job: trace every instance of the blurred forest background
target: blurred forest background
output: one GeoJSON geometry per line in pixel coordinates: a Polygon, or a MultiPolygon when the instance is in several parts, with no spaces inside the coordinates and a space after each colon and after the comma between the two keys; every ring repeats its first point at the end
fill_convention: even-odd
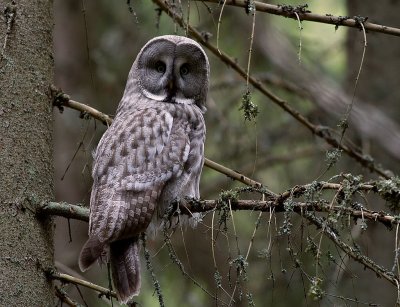
{"type": "MultiPolygon", "coordinates": [[[[259,213],[251,211],[233,212],[234,226],[229,215],[226,230],[219,223],[220,213],[206,215],[202,224],[196,229],[177,229],[172,237],[173,246],[187,273],[211,294],[222,301],[217,301],[186,276],[171,259],[162,234],[147,242],[154,271],[159,281],[166,306],[224,306],[224,302],[233,306],[389,306],[396,305],[398,293],[395,286],[348,257],[315,227],[295,213],[262,213],[255,233],[259,213]],[[237,282],[237,265],[245,264],[245,271],[237,282]],[[248,250],[251,242],[247,261],[242,261],[248,250]],[[234,302],[229,298],[234,292],[234,302]],[[318,258],[314,251],[319,248],[318,258]]],[[[365,182],[378,179],[379,175],[366,169],[344,153],[333,158],[328,154],[336,152],[322,139],[317,137],[286,112],[250,86],[252,102],[258,106],[258,115],[254,120],[246,121],[240,108],[246,88],[246,81],[206,49],[211,65],[211,78],[206,121],[207,128],[206,157],[259,181],[278,194],[296,186],[319,181],[341,182],[344,174],[362,175],[365,182]]],[[[298,21],[257,11],[255,21],[250,73],[262,81],[265,86],[319,127],[329,126],[334,129],[333,135],[339,139],[342,130],[338,125],[345,115],[353,94],[364,47],[364,32],[358,29],[304,21],[300,32],[298,21]]],[[[128,72],[139,50],[152,37],[165,34],[185,35],[185,31],[150,1],[65,1],[55,0],[54,58],[56,71],[55,84],[73,99],[91,106],[112,116],[122,96],[128,72]]],[[[362,154],[370,156],[393,174],[398,174],[400,167],[400,85],[400,38],[382,33],[367,33],[367,46],[345,137],[347,143],[362,149],[362,154]]],[[[91,186],[91,154],[106,127],[90,118],[82,120],[76,111],[67,108],[62,114],[55,108],[55,167],[56,201],[88,204],[91,186]]],[[[192,26],[208,36],[211,43],[217,46],[217,30],[219,25],[218,48],[236,60],[246,70],[252,33],[253,15],[242,8],[225,6],[220,19],[222,4],[174,0],[175,4],[192,26]]],[[[397,232],[373,221],[362,222],[347,218],[336,221],[343,240],[388,270],[396,269],[397,232]]],[[[55,260],[60,271],[108,286],[107,269],[95,266],[84,274],[79,273],[77,262],[79,252],[87,236],[87,223],[57,217],[55,239],[55,260]]],[[[369,17],[368,21],[400,28],[400,1],[379,1],[309,0],[307,10],[323,15],[369,17]]],[[[205,166],[200,187],[202,199],[218,199],[221,192],[243,185],[205,166]]],[[[159,306],[150,274],[142,263],[143,286],[137,301],[140,306],[159,306]]],[[[370,210],[389,212],[386,202],[371,194],[358,196],[357,201],[370,210]]],[[[110,301],[99,299],[95,292],[82,289],[85,303],[90,306],[111,306],[110,301]]],[[[70,285],[64,287],[73,298],[84,303],[76,288],[70,285]]],[[[323,196],[336,204],[335,191],[329,191],[323,196]]],[[[250,193],[240,195],[242,199],[260,198],[250,193]]],[[[301,1],[285,1],[287,5],[301,5],[301,1]]]]}

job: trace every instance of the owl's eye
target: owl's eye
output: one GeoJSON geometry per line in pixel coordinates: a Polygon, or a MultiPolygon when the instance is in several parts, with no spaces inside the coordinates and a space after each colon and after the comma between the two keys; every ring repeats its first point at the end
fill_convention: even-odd
{"type": "Polygon", "coordinates": [[[165,73],[166,69],[166,66],[164,62],[160,61],[158,61],[157,63],[156,61],[155,67],[157,72],[161,73],[165,73]]]}
{"type": "Polygon", "coordinates": [[[189,65],[187,64],[183,64],[180,69],[180,72],[181,76],[184,76],[188,74],[189,72],[189,65]]]}

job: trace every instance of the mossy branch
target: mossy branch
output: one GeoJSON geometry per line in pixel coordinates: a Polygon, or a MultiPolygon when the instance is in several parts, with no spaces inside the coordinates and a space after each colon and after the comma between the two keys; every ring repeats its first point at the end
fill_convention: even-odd
{"type": "MultiPolygon", "coordinates": [[[[312,202],[292,202],[290,206],[291,211],[300,213],[305,211],[326,212],[340,212],[355,219],[363,219],[381,223],[388,227],[400,223],[400,219],[396,216],[380,211],[379,212],[363,208],[356,204],[352,207],[335,206],[329,205],[329,201],[320,200],[312,202]]],[[[89,221],[89,208],[78,205],[69,204],[64,202],[59,203],[55,202],[50,202],[38,208],[38,214],[61,216],[66,218],[75,219],[87,222],[89,221]]],[[[231,200],[231,207],[233,211],[254,211],[269,212],[273,210],[276,212],[286,212],[287,208],[285,208],[283,197],[279,196],[274,200],[261,201],[255,200],[231,200]]],[[[219,200],[199,200],[191,199],[186,202],[179,204],[179,210],[181,214],[190,215],[197,212],[209,212],[215,210],[220,210],[224,208],[225,204],[219,200]]]]}
{"type": "MultiPolygon", "coordinates": [[[[376,263],[356,249],[349,246],[341,240],[340,236],[330,225],[329,216],[333,213],[344,218],[350,217],[355,220],[360,219],[364,224],[366,220],[381,223],[389,228],[400,223],[400,217],[381,212],[377,212],[366,208],[351,200],[354,194],[364,192],[376,192],[383,198],[389,198],[393,202],[398,201],[400,194],[400,182],[399,178],[366,183],[360,183],[361,176],[355,177],[347,174],[342,176],[344,180],[340,183],[322,182],[314,182],[308,185],[298,186],[278,195],[274,194],[268,195],[266,200],[243,200],[238,197],[244,192],[254,192],[264,196],[264,188],[248,187],[222,193],[218,200],[206,200],[186,199],[178,204],[178,210],[172,211],[171,214],[185,214],[190,215],[196,212],[207,212],[219,210],[227,210],[227,203],[229,203],[229,210],[241,210],[267,212],[295,212],[321,229],[323,233],[350,257],[373,271],[379,276],[384,278],[394,285],[399,284],[396,276],[376,263]],[[323,200],[320,193],[324,190],[337,190],[335,198],[338,205],[334,205],[332,201],[323,200]],[[329,213],[327,218],[315,215],[315,212],[329,213]],[[300,198],[306,201],[293,201],[300,198]]],[[[81,206],[62,203],[50,202],[41,206],[38,210],[38,214],[56,215],[85,221],[89,221],[89,209],[81,206]]],[[[69,277],[56,272],[50,272],[51,278],[69,281],[69,277]]],[[[88,283],[74,280],[73,282],[96,289],[88,285],[88,283]]]]}
{"type": "Polygon", "coordinates": [[[324,233],[331,241],[348,255],[356,261],[362,264],[376,273],[380,277],[384,278],[394,285],[397,286],[399,283],[398,278],[392,273],[387,270],[381,266],[377,265],[373,260],[363,254],[355,248],[353,248],[340,239],[340,238],[332,228],[327,224],[325,220],[317,217],[311,213],[307,213],[303,216],[312,223],[324,232],[324,233]]]}

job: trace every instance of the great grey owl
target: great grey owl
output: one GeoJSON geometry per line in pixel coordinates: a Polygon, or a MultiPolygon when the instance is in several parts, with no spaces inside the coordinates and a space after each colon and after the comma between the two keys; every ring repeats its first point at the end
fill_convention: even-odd
{"type": "Polygon", "coordinates": [[[167,35],[153,38],[142,48],[130,70],[124,94],[119,104],[114,121],[102,137],[94,155],[94,161],[92,175],[94,180],[91,194],[90,207],[89,237],[80,254],[79,265],[82,271],[86,270],[98,259],[107,253],[111,264],[113,282],[119,301],[126,302],[139,293],[141,283],[138,239],[141,233],[146,231],[151,221],[160,217],[172,201],[186,197],[199,198],[199,182],[204,160],[205,123],[203,117],[208,89],[209,63],[205,53],[198,43],[186,37],[167,35]]]}

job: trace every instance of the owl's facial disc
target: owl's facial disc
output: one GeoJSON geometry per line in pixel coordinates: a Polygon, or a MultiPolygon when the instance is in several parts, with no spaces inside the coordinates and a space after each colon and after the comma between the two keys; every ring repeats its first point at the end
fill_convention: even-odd
{"type": "Polygon", "coordinates": [[[204,53],[198,46],[185,42],[173,42],[166,39],[159,39],[146,45],[138,60],[139,78],[139,83],[143,93],[147,97],[156,101],[183,104],[199,104],[199,99],[203,97],[204,87],[208,85],[208,63],[204,53]]]}

